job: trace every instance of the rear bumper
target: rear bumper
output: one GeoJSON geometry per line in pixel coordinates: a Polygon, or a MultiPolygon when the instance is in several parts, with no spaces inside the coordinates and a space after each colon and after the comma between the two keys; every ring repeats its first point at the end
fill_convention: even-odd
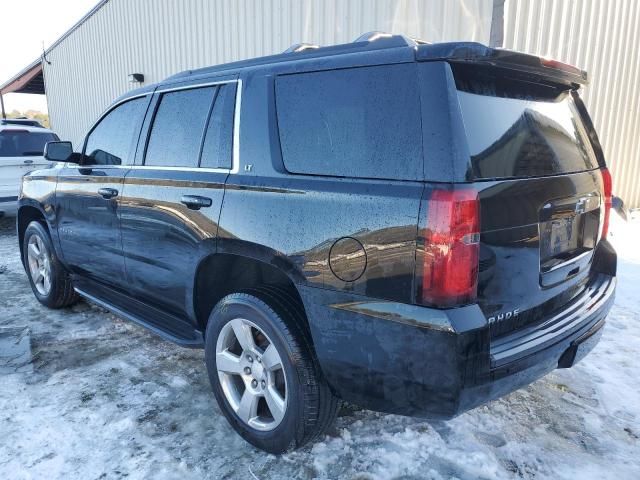
{"type": "Polygon", "coordinates": [[[586,293],[568,307],[547,319],[542,323],[493,341],[490,348],[490,367],[487,374],[479,376],[475,385],[469,385],[461,391],[459,410],[464,411],[505,395],[538,379],[556,368],[569,368],[574,365],[593,349],[598,342],[604,330],[605,319],[613,304],[615,296],[616,278],[602,274],[591,285],[586,293]]]}
{"type": "Polygon", "coordinates": [[[605,318],[613,303],[616,283],[615,277],[601,273],[592,283],[588,291],[566,308],[540,323],[501,339],[492,342],[487,321],[477,305],[445,310],[440,310],[405,304],[375,300],[317,288],[303,287],[302,294],[309,319],[315,348],[324,373],[334,392],[344,399],[370,409],[392,413],[433,418],[450,418],[467,410],[502,396],[534,381],[554,369],[572,366],[594,347],[600,337],[605,318]]]}

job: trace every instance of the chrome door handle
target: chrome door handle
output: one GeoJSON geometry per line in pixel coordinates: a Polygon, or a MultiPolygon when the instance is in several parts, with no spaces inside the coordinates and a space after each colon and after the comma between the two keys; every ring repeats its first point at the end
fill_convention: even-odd
{"type": "Polygon", "coordinates": [[[118,190],[111,188],[101,188],[97,191],[102,197],[106,199],[110,199],[116,197],[118,194],[118,190]]]}
{"type": "Polygon", "coordinates": [[[204,207],[209,207],[213,204],[211,198],[199,196],[191,195],[183,195],[181,198],[181,203],[185,205],[192,210],[198,210],[204,207]]]}

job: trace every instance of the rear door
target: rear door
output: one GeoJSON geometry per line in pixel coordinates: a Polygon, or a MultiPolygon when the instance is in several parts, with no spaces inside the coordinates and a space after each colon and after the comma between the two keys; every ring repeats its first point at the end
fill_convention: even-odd
{"type": "Polygon", "coordinates": [[[602,173],[580,112],[581,102],[575,91],[552,84],[512,79],[506,74],[493,76],[489,70],[479,68],[474,71],[454,70],[459,104],[467,140],[469,160],[465,170],[466,180],[474,182],[478,189],[481,206],[481,238],[478,295],[480,305],[488,319],[494,336],[507,333],[521,326],[544,318],[584,291],[592,277],[591,266],[595,247],[599,239],[604,206],[602,173]]]}
{"type": "Polygon", "coordinates": [[[22,176],[37,168],[51,165],[43,157],[44,146],[47,142],[57,140],[56,134],[46,131],[35,131],[17,126],[0,130],[0,202],[16,201],[22,176]]]}
{"type": "MultiPolygon", "coordinates": [[[[219,216],[224,194],[224,185],[232,165],[232,141],[237,80],[222,80],[217,83],[181,85],[158,91],[152,107],[155,112],[141,144],[139,163],[126,176],[122,201],[121,223],[127,276],[132,295],[143,301],[162,307],[175,316],[187,319],[192,312],[192,289],[196,271],[201,259],[215,251],[219,216]]],[[[176,328],[176,325],[163,325],[164,328],[176,328]]]]}

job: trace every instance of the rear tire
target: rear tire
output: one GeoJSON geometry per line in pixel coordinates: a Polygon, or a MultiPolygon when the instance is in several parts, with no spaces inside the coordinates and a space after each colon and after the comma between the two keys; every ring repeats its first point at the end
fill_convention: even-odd
{"type": "Polygon", "coordinates": [[[277,455],[301,447],[321,435],[333,424],[338,408],[338,403],[323,377],[307,335],[299,322],[300,308],[282,292],[265,288],[253,290],[247,293],[234,293],[223,298],[212,311],[206,330],[205,355],[210,382],[220,408],[232,427],[247,441],[258,448],[277,455]],[[256,395],[255,406],[248,416],[244,399],[256,395]],[[278,360],[282,368],[270,369],[278,360]],[[243,346],[238,336],[245,336],[243,346]],[[271,390],[278,394],[272,395],[271,390]]]}
{"type": "Polygon", "coordinates": [[[67,307],[77,302],[78,296],[73,287],[72,281],[68,273],[57,257],[54,250],[48,230],[38,221],[32,221],[25,230],[23,242],[23,263],[33,292],[39,302],[51,309],[58,309],[67,307]]]}

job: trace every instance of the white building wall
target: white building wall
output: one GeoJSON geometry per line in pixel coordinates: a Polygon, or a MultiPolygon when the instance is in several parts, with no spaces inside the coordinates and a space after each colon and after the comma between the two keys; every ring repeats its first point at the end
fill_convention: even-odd
{"type": "Polygon", "coordinates": [[[403,34],[431,41],[471,40],[489,43],[493,0],[109,0],[104,6],[48,52],[47,59],[52,63],[44,65],[48,105],[52,126],[61,138],[72,140],[75,147],[79,146],[88,128],[113,99],[135,86],[127,81],[128,73],[143,73],[146,83],[155,83],[179,71],[282,52],[294,43],[307,42],[325,45],[351,42],[363,33],[376,30],[403,34]]]}
{"type": "Polygon", "coordinates": [[[507,0],[504,9],[504,47],[546,56],[575,65],[589,72],[590,83],[581,93],[593,119],[613,176],[614,193],[622,197],[627,205],[640,208],[640,0],[507,0]]]}

